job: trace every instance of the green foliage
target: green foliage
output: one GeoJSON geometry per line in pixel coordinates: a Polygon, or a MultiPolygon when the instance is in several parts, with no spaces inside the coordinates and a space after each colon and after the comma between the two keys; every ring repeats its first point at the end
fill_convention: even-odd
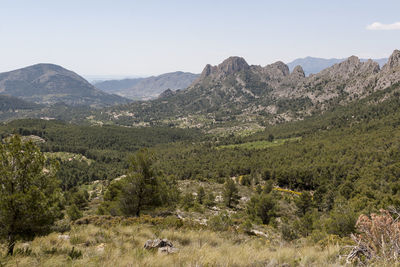
{"type": "Polygon", "coordinates": [[[215,231],[227,231],[233,224],[232,220],[229,215],[226,211],[224,211],[219,214],[212,217],[210,219],[208,222],[209,227],[215,231]]]}
{"type": "Polygon", "coordinates": [[[132,128],[112,126],[90,126],[78,125],[57,121],[50,121],[34,119],[25,119],[23,120],[16,120],[0,126],[0,133],[3,138],[11,134],[19,134],[25,136],[35,135],[43,138],[46,142],[38,144],[43,152],[55,153],[57,159],[62,163],[57,175],[61,182],[62,189],[66,191],[77,186],[96,180],[104,180],[118,177],[125,173],[129,166],[129,162],[125,160],[131,152],[137,151],[142,147],[151,147],[162,143],[177,142],[199,139],[199,131],[192,129],[182,129],[162,127],[152,127],[132,128]],[[89,161],[81,161],[72,157],[66,160],[56,155],[60,152],[74,153],[86,157],[89,161]]]}
{"type": "Polygon", "coordinates": [[[118,181],[112,182],[108,188],[104,196],[104,201],[97,212],[100,214],[110,213],[112,215],[139,216],[143,210],[150,210],[156,207],[166,206],[173,207],[175,203],[179,200],[179,191],[174,177],[166,177],[157,172],[154,167],[154,155],[146,149],[142,149],[131,157],[130,162],[131,162],[130,169],[126,177],[122,178],[118,181]]]}
{"type": "Polygon", "coordinates": [[[277,205],[275,198],[276,197],[272,194],[263,193],[260,195],[254,195],[247,204],[246,210],[249,217],[250,218],[254,221],[260,221],[264,224],[268,224],[270,223],[272,219],[276,217],[277,205]]]}
{"type": "Polygon", "coordinates": [[[257,209],[257,214],[261,219],[264,225],[270,223],[271,219],[275,217],[276,209],[276,204],[274,198],[271,194],[262,194],[256,207],[257,209]]]}
{"type": "Polygon", "coordinates": [[[181,200],[182,206],[186,211],[194,207],[195,201],[193,194],[190,192],[188,192],[184,194],[181,200]]]}
{"type": "Polygon", "coordinates": [[[71,204],[75,205],[76,206],[80,209],[83,209],[87,207],[89,202],[89,195],[87,191],[87,190],[82,189],[72,194],[71,204]]]}
{"type": "Polygon", "coordinates": [[[297,137],[284,139],[275,140],[269,136],[268,140],[249,142],[239,144],[235,144],[219,146],[218,149],[233,149],[237,148],[244,149],[256,150],[263,149],[271,147],[280,146],[284,144],[285,144],[285,142],[297,141],[301,139],[297,137]]]}
{"type": "Polygon", "coordinates": [[[327,233],[337,235],[341,237],[348,236],[355,231],[355,226],[357,219],[357,214],[347,205],[337,205],[335,209],[330,212],[324,223],[327,233]]]}
{"type": "Polygon", "coordinates": [[[205,203],[205,204],[207,207],[211,207],[215,206],[215,194],[214,196],[213,192],[208,192],[206,196],[205,203]]]}
{"type": "Polygon", "coordinates": [[[158,181],[153,167],[154,157],[146,150],[139,150],[131,159],[131,165],[129,173],[125,180],[124,186],[122,192],[121,191],[120,204],[121,210],[124,215],[131,216],[139,216],[141,211],[147,207],[161,205],[158,188],[158,181]]]}
{"type": "Polygon", "coordinates": [[[11,136],[0,145],[0,237],[8,240],[8,253],[12,254],[15,243],[17,239],[26,239],[34,237],[35,235],[47,233],[55,220],[61,216],[59,205],[60,193],[58,187],[58,183],[55,177],[56,165],[52,164],[46,164],[46,160],[44,156],[36,146],[31,142],[23,142],[19,136],[11,136]]]}
{"type": "Polygon", "coordinates": [[[199,204],[203,204],[205,197],[205,192],[204,187],[200,186],[198,189],[197,194],[197,200],[199,204]]]}
{"type": "Polygon", "coordinates": [[[68,252],[68,257],[73,260],[78,259],[82,257],[82,252],[80,250],[76,250],[75,247],[72,247],[71,251],[68,252]]]}
{"type": "Polygon", "coordinates": [[[313,208],[313,202],[312,195],[308,192],[304,192],[296,199],[295,203],[299,211],[301,217],[302,216],[304,215],[313,208]]]}
{"type": "Polygon", "coordinates": [[[79,209],[75,204],[72,204],[72,205],[68,207],[66,211],[69,218],[73,221],[74,221],[81,218],[83,215],[81,211],[79,209]]]}
{"type": "Polygon", "coordinates": [[[239,203],[240,196],[239,195],[238,189],[234,181],[233,180],[229,178],[230,179],[227,179],[224,185],[223,196],[224,202],[227,207],[231,208],[235,206],[239,203]]]}

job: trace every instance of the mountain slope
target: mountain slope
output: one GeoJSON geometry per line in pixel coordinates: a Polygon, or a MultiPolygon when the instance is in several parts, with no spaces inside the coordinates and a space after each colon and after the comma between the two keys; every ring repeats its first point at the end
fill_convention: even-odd
{"type": "MultiPolygon", "coordinates": [[[[318,73],[324,69],[328,68],[335,64],[337,64],[346,60],[346,58],[341,59],[333,58],[329,59],[312,57],[308,57],[304,58],[300,58],[296,59],[291,62],[287,63],[288,66],[290,71],[293,71],[294,68],[299,65],[302,67],[306,75],[307,76],[311,74],[315,74],[318,73]]],[[[380,66],[381,67],[386,63],[388,59],[386,58],[382,58],[380,59],[373,59],[373,61],[377,62],[380,66]]],[[[368,61],[368,59],[361,59],[362,62],[368,61]]]]}
{"type": "Polygon", "coordinates": [[[363,62],[354,55],[343,62],[334,65],[317,74],[306,77],[302,68],[298,66],[291,72],[283,62],[277,62],[263,67],[250,65],[241,57],[230,57],[217,66],[207,65],[198,79],[188,88],[152,101],[138,102],[123,106],[110,108],[106,113],[109,120],[128,125],[142,122],[149,123],[164,123],[183,126],[197,126],[212,125],[220,122],[265,124],[296,120],[300,120],[315,113],[322,112],[338,105],[345,105],[350,102],[363,98],[375,92],[386,88],[400,81],[400,51],[395,50],[385,66],[381,70],[378,63],[371,60],[363,62]]]}
{"type": "Polygon", "coordinates": [[[37,104],[25,101],[16,97],[14,97],[6,95],[0,95],[0,112],[7,112],[11,111],[24,110],[39,109],[41,106],[37,104]]]}
{"type": "Polygon", "coordinates": [[[113,80],[109,80],[97,82],[93,83],[95,87],[107,93],[111,93],[116,94],[120,92],[121,91],[127,90],[132,87],[134,86],[142,80],[145,78],[135,78],[131,79],[113,80]]]}
{"type": "Polygon", "coordinates": [[[24,100],[42,104],[53,104],[59,102],[63,102],[70,105],[83,105],[100,106],[127,103],[127,100],[119,96],[107,94],[97,89],[80,76],[73,72],[56,65],[50,64],[38,64],[32,66],[4,73],[0,73],[0,94],[5,94],[18,97],[24,100]]]}
{"type": "Polygon", "coordinates": [[[196,74],[185,72],[181,72],[176,72],[168,73],[157,76],[154,76],[146,78],[129,79],[119,80],[114,80],[106,81],[93,84],[98,88],[109,93],[114,93],[127,98],[138,100],[154,99],[158,96],[164,91],[168,89],[173,90],[184,89],[191,85],[194,80],[199,76],[196,74]]]}

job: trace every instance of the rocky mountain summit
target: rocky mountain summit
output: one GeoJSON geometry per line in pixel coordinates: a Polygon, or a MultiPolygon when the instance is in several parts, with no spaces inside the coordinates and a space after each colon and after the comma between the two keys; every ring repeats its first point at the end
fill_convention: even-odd
{"type": "Polygon", "coordinates": [[[32,66],[4,73],[0,73],[0,94],[8,95],[20,98],[24,100],[42,104],[53,104],[59,102],[63,102],[70,105],[79,105],[102,106],[125,103],[129,102],[120,96],[107,94],[97,89],[83,78],[77,74],[60,66],[52,64],[38,64],[32,66]]]}

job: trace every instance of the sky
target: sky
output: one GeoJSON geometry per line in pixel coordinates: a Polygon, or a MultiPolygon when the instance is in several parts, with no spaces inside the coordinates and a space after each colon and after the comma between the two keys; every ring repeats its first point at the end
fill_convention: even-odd
{"type": "Polygon", "coordinates": [[[243,56],[249,64],[266,65],[279,60],[289,62],[297,58],[309,56],[329,58],[343,58],[354,55],[364,58],[377,58],[388,57],[394,49],[400,49],[400,0],[334,0],[291,0],[269,1],[245,0],[203,0],[199,1],[187,0],[140,1],[104,0],[0,0],[0,73],[39,63],[50,63],[57,64],[83,75],[114,76],[143,76],[154,75],[175,71],[184,71],[200,73],[206,64],[217,65],[229,56],[243,56]]]}

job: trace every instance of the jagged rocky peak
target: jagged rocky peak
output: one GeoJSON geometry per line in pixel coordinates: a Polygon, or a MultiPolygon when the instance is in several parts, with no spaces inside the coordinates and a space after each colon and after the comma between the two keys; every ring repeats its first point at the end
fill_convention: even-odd
{"type": "Polygon", "coordinates": [[[341,76],[342,77],[350,77],[349,75],[353,74],[353,75],[357,74],[360,75],[375,74],[379,72],[380,68],[379,63],[376,62],[370,59],[366,62],[362,62],[359,58],[355,56],[351,56],[346,60],[340,63],[333,65],[331,68],[325,69],[332,74],[341,76]]]}
{"type": "Polygon", "coordinates": [[[204,78],[210,75],[216,71],[216,66],[213,66],[209,64],[207,64],[203,70],[200,76],[200,79],[204,78]]]}
{"type": "Polygon", "coordinates": [[[211,75],[214,75],[218,77],[224,76],[232,74],[239,72],[243,70],[248,70],[250,67],[246,61],[243,58],[235,56],[233,56],[228,58],[221,63],[217,66],[213,66],[209,64],[207,64],[203,70],[201,75],[199,79],[200,80],[211,75]]]}
{"type": "Polygon", "coordinates": [[[339,78],[339,77],[344,78],[349,78],[350,76],[361,68],[362,64],[359,58],[355,56],[350,57],[344,61],[336,64],[326,69],[315,75],[317,77],[321,76],[322,75],[326,75],[333,76],[339,78]]]}
{"type": "Polygon", "coordinates": [[[222,62],[223,63],[219,64],[217,68],[218,72],[222,72],[225,74],[231,74],[244,70],[248,70],[249,68],[249,66],[245,60],[241,57],[232,56],[234,57],[230,57],[222,62]]]}
{"type": "Polygon", "coordinates": [[[396,49],[389,58],[387,64],[383,67],[385,70],[389,70],[400,66],[400,50],[398,50],[396,49]]]}
{"type": "Polygon", "coordinates": [[[377,73],[381,70],[380,69],[379,63],[376,62],[371,59],[368,59],[367,61],[362,64],[361,68],[361,72],[372,74],[377,73]]]}
{"type": "Polygon", "coordinates": [[[344,61],[345,64],[350,65],[356,65],[360,63],[360,59],[356,56],[352,55],[354,56],[350,56],[347,60],[344,61]]]}
{"type": "Polygon", "coordinates": [[[299,65],[297,65],[293,70],[291,74],[290,75],[295,78],[299,78],[300,79],[305,77],[305,74],[303,68],[299,65]]]}
{"type": "Polygon", "coordinates": [[[290,74],[289,68],[286,64],[281,61],[279,61],[272,64],[268,65],[263,68],[263,72],[266,74],[269,79],[274,80],[280,80],[290,74]]]}

